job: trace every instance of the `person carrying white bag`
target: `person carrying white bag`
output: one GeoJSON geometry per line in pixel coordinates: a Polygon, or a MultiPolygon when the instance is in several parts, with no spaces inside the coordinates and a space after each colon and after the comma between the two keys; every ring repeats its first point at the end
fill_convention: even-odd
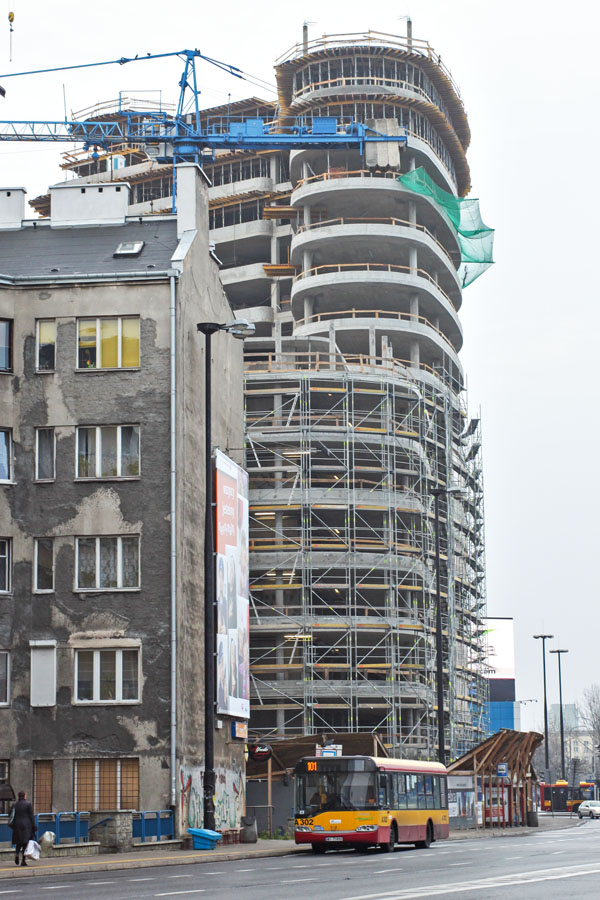
{"type": "Polygon", "coordinates": [[[39,843],[31,838],[27,845],[23,856],[27,859],[39,860],[41,848],[39,843]]]}
{"type": "Polygon", "coordinates": [[[12,830],[13,840],[15,847],[15,865],[19,865],[19,859],[21,858],[20,866],[26,866],[25,857],[29,855],[29,845],[35,842],[38,849],[38,856],[30,858],[39,858],[39,846],[34,840],[36,833],[36,825],[32,805],[26,798],[25,792],[21,791],[18,795],[18,799],[12,809],[9,819],[9,824],[12,830]]]}

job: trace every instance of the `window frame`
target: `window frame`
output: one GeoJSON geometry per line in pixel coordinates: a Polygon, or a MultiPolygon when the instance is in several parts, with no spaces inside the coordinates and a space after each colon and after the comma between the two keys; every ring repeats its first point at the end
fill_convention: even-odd
{"type": "Polygon", "coordinates": [[[42,536],[34,538],[34,558],[33,581],[33,593],[38,594],[48,594],[55,593],[55,543],[53,537],[42,536]],[[52,588],[38,588],[38,551],[39,541],[43,541],[50,541],[52,545],[52,588]]]}
{"type": "Polygon", "coordinates": [[[139,480],[141,476],[141,425],[136,423],[88,425],[81,424],[76,427],[75,456],[75,480],[80,481],[139,480]],[[102,463],[102,428],[117,428],[117,439],[116,452],[118,469],[122,469],[122,428],[138,428],[138,473],[134,475],[123,474],[111,475],[98,474],[102,463]],[[95,429],[95,475],[79,475],[79,434],[81,429],[95,429]]]}
{"type": "Polygon", "coordinates": [[[45,483],[53,483],[56,479],[56,429],[52,426],[41,426],[35,428],[35,455],[34,478],[34,482],[45,483]],[[48,478],[39,476],[39,435],[40,431],[52,431],[53,435],[53,472],[52,477],[48,478]]]}
{"type": "Polygon", "coordinates": [[[8,450],[8,470],[9,468],[8,479],[0,478],[0,484],[14,484],[14,455],[13,432],[12,428],[1,427],[0,429],[0,433],[4,433],[8,434],[9,441],[8,450]]]}
{"type": "Polygon", "coordinates": [[[9,368],[0,367],[0,374],[12,374],[14,371],[14,319],[3,317],[0,319],[0,323],[8,323],[9,329],[9,368]]]}
{"type": "MultiPolygon", "coordinates": [[[[12,594],[12,538],[3,536],[1,536],[0,541],[6,541],[7,547],[7,551],[5,560],[6,582],[7,586],[5,590],[0,589],[0,596],[4,596],[12,594]]],[[[2,565],[1,561],[3,556],[0,556],[0,566],[2,565]]]]}
{"type": "Polygon", "coordinates": [[[138,532],[133,534],[109,535],[79,535],[75,537],[75,556],[74,589],[75,593],[100,593],[133,592],[141,590],[141,536],[138,532]],[[122,583],[114,587],[102,587],[98,586],[100,571],[100,542],[104,539],[117,539],[117,581],[122,583]],[[79,540],[92,540],[96,541],[95,562],[95,569],[96,587],[79,587],[79,540]],[[138,586],[122,586],[123,576],[122,566],[123,562],[122,542],[123,538],[137,538],[138,544],[138,586]]]}
{"type": "Polygon", "coordinates": [[[74,655],[74,681],[72,705],[83,706],[89,706],[140,705],[142,701],[141,696],[141,645],[129,646],[123,646],[113,643],[108,643],[102,646],[86,647],[80,646],[75,648],[74,655]],[[108,699],[100,699],[100,658],[101,652],[115,652],[115,683],[117,696],[114,700],[108,699]],[[135,651],[137,655],[137,697],[133,699],[123,699],[122,695],[123,689],[123,654],[127,651],[135,651]],[[83,652],[93,652],[92,689],[92,699],[79,699],[78,693],[79,671],[79,655],[83,652]]]}
{"type": "Polygon", "coordinates": [[[36,319],[36,343],[35,370],[37,374],[53,374],[56,370],[57,336],[56,318],[50,317],[44,317],[36,319]],[[40,360],[40,324],[50,322],[54,322],[54,364],[52,368],[41,368],[39,364],[40,360]]]}
{"type": "Polygon", "coordinates": [[[80,762],[94,762],[94,803],[89,807],[90,811],[101,811],[103,807],[99,806],[100,799],[101,763],[106,762],[116,762],[116,781],[117,809],[130,809],[131,805],[123,807],[123,780],[122,763],[134,761],[137,763],[136,771],[138,796],[137,803],[139,807],[140,781],[140,761],[139,757],[122,757],[82,758],[73,760],[73,806],[76,811],[79,805],[78,788],[78,766],[80,762]]]}
{"type": "Polygon", "coordinates": [[[141,366],[141,316],[137,315],[116,315],[92,316],[81,316],[76,319],[76,356],[75,367],[77,372],[86,372],[105,371],[109,372],[120,371],[138,371],[141,366]],[[118,362],[117,366],[104,366],[97,361],[101,356],[101,322],[108,320],[117,320],[117,356],[118,362]],[[122,324],[124,320],[136,320],[139,325],[138,348],[138,366],[122,366],[122,324]],[[96,349],[96,365],[92,367],[80,367],[79,362],[79,344],[80,336],[79,327],[81,322],[92,322],[96,323],[95,345],[96,349]]]}
{"type": "Polygon", "coordinates": [[[11,700],[10,692],[11,676],[11,650],[0,649],[0,656],[6,656],[6,699],[0,698],[0,708],[10,706],[11,700]]]}

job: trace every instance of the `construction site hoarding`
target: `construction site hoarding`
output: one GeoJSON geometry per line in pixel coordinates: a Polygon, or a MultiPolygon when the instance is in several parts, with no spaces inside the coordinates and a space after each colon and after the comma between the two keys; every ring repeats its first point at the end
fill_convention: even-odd
{"type": "Polygon", "coordinates": [[[248,482],[248,473],[218,449],[215,454],[216,470],[216,574],[217,596],[217,713],[243,718],[250,718],[249,690],[249,597],[248,482]]]}

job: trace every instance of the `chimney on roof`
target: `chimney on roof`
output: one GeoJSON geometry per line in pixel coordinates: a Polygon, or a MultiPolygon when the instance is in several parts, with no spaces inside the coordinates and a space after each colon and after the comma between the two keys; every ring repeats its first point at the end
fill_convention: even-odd
{"type": "Polygon", "coordinates": [[[50,186],[51,204],[51,227],[69,227],[85,225],[119,225],[125,223],[129,202],[129,186],[126,182],[116,183],[93,184],[67,183],[50,186]]]}
{"type": "Polygon", "coordinates": [[[176,166],[176,197],[177,219],[177,235],[180,239],[185,231],[191,231],[206,232],[205,239],[208,243],[208,187],[210,183],[202,169],[195,163],[182,163],[176,166]]]}
{"type": "Polygon", "coordinates": [[[0,188],[0,230],[19,229],[22,225],[22,221],[24,217],[24,205],[26,190],[22,187],[9,187],[5,188],[0,188]]]}

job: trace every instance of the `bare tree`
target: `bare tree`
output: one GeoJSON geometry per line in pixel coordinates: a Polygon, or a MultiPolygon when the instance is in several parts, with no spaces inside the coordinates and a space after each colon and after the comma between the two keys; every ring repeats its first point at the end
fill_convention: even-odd
{"type": "Polygon", "coordinates": [[[583,702],[580,709],[581,717],[586,727],[592,734],[594,745],[600,744],[600,685],[594,683],[583,691],[583,702]]]}

